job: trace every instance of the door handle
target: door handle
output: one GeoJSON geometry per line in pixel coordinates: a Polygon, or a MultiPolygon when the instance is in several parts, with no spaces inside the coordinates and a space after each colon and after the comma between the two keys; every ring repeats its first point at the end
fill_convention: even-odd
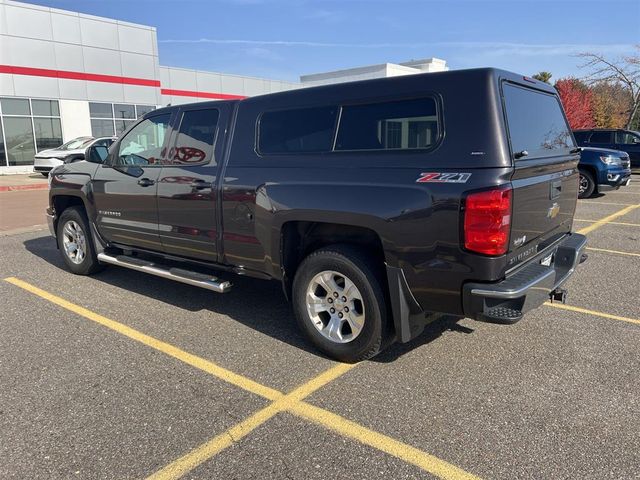
{"type": "Polygon", "coordinates": [[[138,185],[145,187],[151,186],[155,184],[155,181],[148,178],[143,178],[138,180],[138,185]]]}
{"type": "Polygon", "coordinates": [[[207,182],[203,180],[194,180],[190,185],[192,188],[197,189],[202,189],[213,188],[213,184],[211,182],[207,182]]]}

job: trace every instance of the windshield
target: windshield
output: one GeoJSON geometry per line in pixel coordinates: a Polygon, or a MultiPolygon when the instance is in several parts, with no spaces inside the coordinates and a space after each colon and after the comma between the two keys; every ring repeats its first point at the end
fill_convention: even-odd
{"type": "Polygon", "coordinates": [[[93,137],[79,137],[68,142],[59,147],[58,146],[58,150],[71,150],[80,149],[89,145],[93,141],[93,137]]]}

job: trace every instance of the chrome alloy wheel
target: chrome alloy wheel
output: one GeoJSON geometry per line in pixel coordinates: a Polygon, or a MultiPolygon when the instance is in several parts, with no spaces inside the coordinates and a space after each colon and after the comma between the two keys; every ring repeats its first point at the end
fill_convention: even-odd
{"type": "Polygon", "coordinates": [[[336,343],[347,343],[352,341],[361,333],[365,323],[365,315],[363,298],[360,292],[353,282],[343,274],[333,271],[324,271],[317,274],[309,283],[306,294],[306,304],[308,314],[317,330],[327,339],[336,343]]]}
{"type": "Polygon", "coordinates": [[[86,237],[80,225],[76,221],[70,220],[65,223],[63,230],[63,245],[66,256],[75,264],[80,264],[85,259],[87,250],[86,245],[86,237]]]}
{"type": "Polygon", "coordinates": [[[586,176],[581,173],[579,177],[579,194],[583,194],[587,189],[588,187],[588,183],[589,183],[586,177],[586,176]]]}

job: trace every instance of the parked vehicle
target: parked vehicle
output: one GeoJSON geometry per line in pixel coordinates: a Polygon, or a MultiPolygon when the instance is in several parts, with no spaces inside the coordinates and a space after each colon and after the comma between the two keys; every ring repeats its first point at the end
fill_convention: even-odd
{"type": "Polygon", "coordinates": [[[580,177],[578,194],[579,198],[588,198],[596,193],[600,193],[611,190],[616,190],[623,186],[629,185],[631,181],[630,159],[627,153],[620,151],[608,149],[584,147],[583,146],[579,166],[580,177]]]}
{"type": "Polygon", "coordinates": [[[34,158],[34,171],[42,173],[46,177],[53,168],[64,163],[70,163],[80,161],[85,159],[85,149],[93,145],[98,145],[108,147],[115,141],[116,137],[102,137],[96,138],[90,137],[78,137],[54,149],[44,150],[37,153],[34,158]]]}
{"type": "Polygon", "coordinates": [[[577,201],[579,155],[555,90],[545,83],[500,70],[476,69],[389,78],[295,90],[234,101],[218,101],[160,108],[146,115],[108,149],[93,145],[87,155],[102,164],[83,162],[61,166],[52,171],[48,220],[68,269],[77,274],[92,274],[108,263],[220,292],[230,291],[232,273],[279,281],[294,310],[300,328],[318,349],[343,362],[370,358],[395,339],[405,343],[418,335],[435,312],[493,322],[512,323],[548,299],[565,301],[562,285],[584,259],[585,236],[570,232],[577,201]]]}
{"type": "Polygon", "coordinates": [[[581,146],[610,149],[622,151],[627,153],[630,159],[632,169],[640,169],[640,132],[630,130],[618,129],[586,129],[573,131],[577,143],[581,146]]]}

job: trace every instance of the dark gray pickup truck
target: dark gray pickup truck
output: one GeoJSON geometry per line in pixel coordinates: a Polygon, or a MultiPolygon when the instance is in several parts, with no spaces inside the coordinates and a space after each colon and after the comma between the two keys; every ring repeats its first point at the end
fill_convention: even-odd
{"type": "Polygon", "coordinates": [[[548,299],[564,301],[563,283],[584,259],[585,237],[571,231],[577,199],[579,154],[555,90],[543,82],[492,68],[415,75],[302,89],[235,101],[221,101],[166,107],[147,114],[109,148],[91,147],[85,154],[87,161],[60,166],[51,172],[49,223],[68,268],[76,274],[92,274],[108,263],[223,293],[232,288],[232,273],[280,281],[302,329],[314,346],[335,359],[354,362],[374,355],[395,339],[405,343],[418,335],[435,312],[493,322],[512,323],[548,299]]]}

